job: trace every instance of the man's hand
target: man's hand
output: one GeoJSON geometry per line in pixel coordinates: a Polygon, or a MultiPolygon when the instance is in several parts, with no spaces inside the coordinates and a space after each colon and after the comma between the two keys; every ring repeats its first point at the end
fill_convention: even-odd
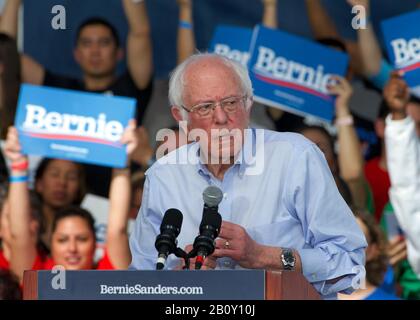
{"type": "Polygon", "coordinates": [[[389,107],[392,114],[393,119],[396,120],[404,119],[406,116],[406,107],[408,103],[410,96],[409,88],[406,83],[402,78],[402,73],[395,71],[391,73],[391,77],[389,81],[384,88],[383,95],[389,107]]]}
{"type": "Polygon", "coordinates": [[[260,268],[259,262],[259,255],[262,251],[262,246],[253,240],[242,226],[229,222],[223,220],[219,237],[216,241],[216,249],[212,256],[217,257],[229,257],[236,261],[241,267],[252,269],[260,268]]]}

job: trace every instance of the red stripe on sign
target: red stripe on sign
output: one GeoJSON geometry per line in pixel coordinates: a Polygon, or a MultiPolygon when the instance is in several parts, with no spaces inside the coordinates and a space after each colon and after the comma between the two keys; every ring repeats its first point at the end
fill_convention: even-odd
{"type": "Polygon", "coordinates": [[[402,70],[405,72],[409,72],[414,70],[420,68],[420,62],[419,62],[417,63],[416,63],[412,65],[399,69],[402,70]]]}
{"type": "Polygon", "coordinates": [[[109,145],[115,147],[122,147],[122,144],[116,142],[112,142],[107,140],[96,138],[69,135],[59,134],[49,134],[39,133],[29,132],[25,132],[25,134],[31,137],[42,139],[51,139],[60,140],[73,141],[88,142],[100,144],[109,145]]]}
{"type": "Polygon", "coordinates": [[[261,74],[256,74],[256,76],[259,80],[272,84],[293,89],[299,91],[307,93],[329,101],[333,98],[332,97],[328,95],[324,94],[312,89],[293,83],[286,81],[284,81],[260,75],[261,74]]]}

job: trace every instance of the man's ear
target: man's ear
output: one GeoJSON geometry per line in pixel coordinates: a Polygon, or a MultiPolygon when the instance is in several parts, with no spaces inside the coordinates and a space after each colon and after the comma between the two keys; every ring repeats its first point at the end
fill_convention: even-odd
{"type": "Polygon", "coordinates": [[[174,119],[178,122],[180,122],[184,120],[182,115],[182,111],[176,106],[172,106],[171,108],[171,112],[174,119]]]}

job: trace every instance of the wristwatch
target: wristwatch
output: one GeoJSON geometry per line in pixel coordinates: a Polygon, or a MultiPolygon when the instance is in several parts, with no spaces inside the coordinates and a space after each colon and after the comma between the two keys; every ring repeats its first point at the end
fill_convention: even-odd
{"type": "Polygon", "coordinates": [[[294,255],[293,250],[289,248],[282,248],[281,256],[281,260],[283,265],[283,269],[286,270],[294,270],[296,259],[294,255]]]}

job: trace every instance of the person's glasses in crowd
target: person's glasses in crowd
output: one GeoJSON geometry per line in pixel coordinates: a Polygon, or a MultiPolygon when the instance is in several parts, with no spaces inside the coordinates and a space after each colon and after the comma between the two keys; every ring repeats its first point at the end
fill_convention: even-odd
{"type": "Polygon", "coordinates": [[[202,103],[195,105],[189,109],[184,106],[181,107],[188,112],[194,113],[198,115],[203,118],[211,116],[214,112],[215,109],[219,104],[225,113],[230,114],[236,113],[239,108],[243,108],[248,97],[245,95],[243,96],[238,96],[228,97],[222,100],[214,102],[208,102],[202,103]]]}

